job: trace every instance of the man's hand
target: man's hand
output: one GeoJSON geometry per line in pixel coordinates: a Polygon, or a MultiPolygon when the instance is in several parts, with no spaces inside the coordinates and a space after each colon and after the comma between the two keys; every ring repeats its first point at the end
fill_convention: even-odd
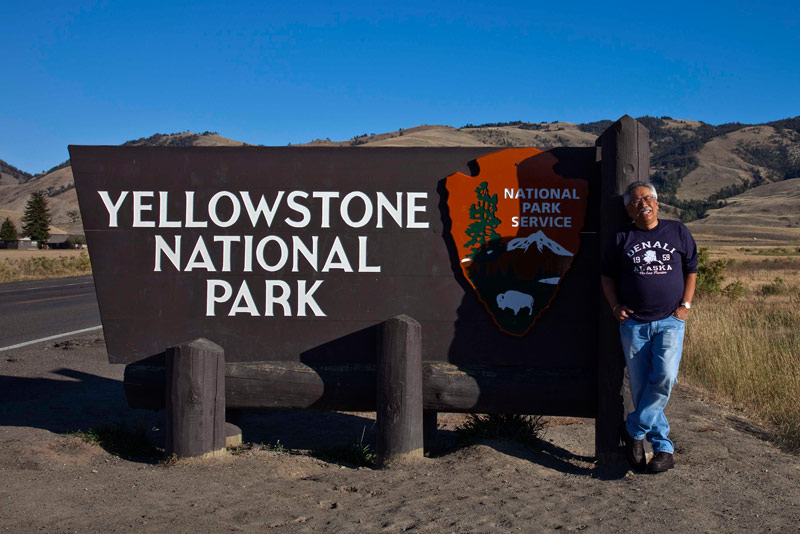
{"type": "Polygon", "coordinates": [[[630,308],[623,304],[617,304],[612,311],[615,318],[621,323],[631,316],[635,312],[630,308]]]}
{"type": "Polygon", "coordinates": [[[689,314],[690,310],[684,306],[679,306],[673,313],[674,316],[683,321],[687,321],[686,320],[689,314]]]}

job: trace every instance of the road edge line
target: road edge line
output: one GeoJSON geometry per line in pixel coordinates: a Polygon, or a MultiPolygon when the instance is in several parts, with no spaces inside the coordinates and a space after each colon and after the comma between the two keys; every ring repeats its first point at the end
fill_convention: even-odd
{"type": "Polygon", "coordinates": [[[102,325],[95,326],[79,330],[63,333],[17,344],[5,347],[0,347],[0,351],[4,351],[19,348],[38,343],[60,338],[62,337],[79,334],[102,329],[102,325]]]}

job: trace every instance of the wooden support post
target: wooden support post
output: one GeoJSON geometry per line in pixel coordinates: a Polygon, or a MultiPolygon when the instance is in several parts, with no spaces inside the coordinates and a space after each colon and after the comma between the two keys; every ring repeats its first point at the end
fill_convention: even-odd
{"type": "MultiPolygon", "coordinates": [[[[605,131],[598,139],[596,145],[600,147],[601,187],[601,246],[605,247],[620,228],[629,223],[622,199],[622,195],[629,184],[635,181],[649,182],[649,130],[629,116],[625,115],[605,131]]],[[[624,360],[619,337],[619,328],[600,290],[598,281],[598,298],[602,299],[600,321],[600,345],[598,355],[598,401],[595,431],[596,456],[600,462],[613,462],[619,449],[619,433],[624,416],[623,409],[623,396],[627,397],[626,405],[631,405],[629,389],[623,387],[624,360]]]]}
{"type": "Polygon", "coordinates": [[[225,365],[223,348],[203,338],[188,343],[169,348],[166,353],[166,452],[181,457],[191,457],[217,454],[225,450],[226,438],[225,415],[225,365]]]}
{"type": "Polygon", "coordinates": [[[377,370],[377,410],[376,417],[377,439],[376,448],[378,465],[383,466],[397,459],[423,457],[423,410],[421,344],[421,324],[404,314],[383,322],[379,341],[377,370]]]}

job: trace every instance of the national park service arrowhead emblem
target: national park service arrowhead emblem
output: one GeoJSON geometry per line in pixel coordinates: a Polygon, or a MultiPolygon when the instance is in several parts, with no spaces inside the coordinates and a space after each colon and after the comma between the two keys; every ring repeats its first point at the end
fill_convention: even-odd
{"type": "Polygon", "coordinates": [[[559,161],[553,153],[530,148],[514,148],[501,150],[476,159],[480,171],[475,177],[456,172],[446,178],[451,231],[461,270],[498,327],[508,334],[522,336],[527,333],[555,297],[562,278],[571,265],[580,245],[580,232],[584,223],[589,187],[585,179],[562,177],[554,170],[559,161]]]}

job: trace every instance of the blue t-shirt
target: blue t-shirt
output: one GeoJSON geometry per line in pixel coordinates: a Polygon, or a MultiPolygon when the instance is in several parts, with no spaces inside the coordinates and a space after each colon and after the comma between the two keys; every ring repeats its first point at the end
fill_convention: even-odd
{"type": "Polygon", "coordinates": [[[696,245],[688,229],[679,221],[659,220],[657,226],[650,230],[641,230],[632,224],[623,231],[617,232],[615,240],[607,249],[601,267],[602,274],[616,280],[619,302],[628,306],[634,311],[633,318],[640,321],[655,321],[669,316],[678,308],[683,298],[685,273],[697,273],[698,257],[696,245]]]}

